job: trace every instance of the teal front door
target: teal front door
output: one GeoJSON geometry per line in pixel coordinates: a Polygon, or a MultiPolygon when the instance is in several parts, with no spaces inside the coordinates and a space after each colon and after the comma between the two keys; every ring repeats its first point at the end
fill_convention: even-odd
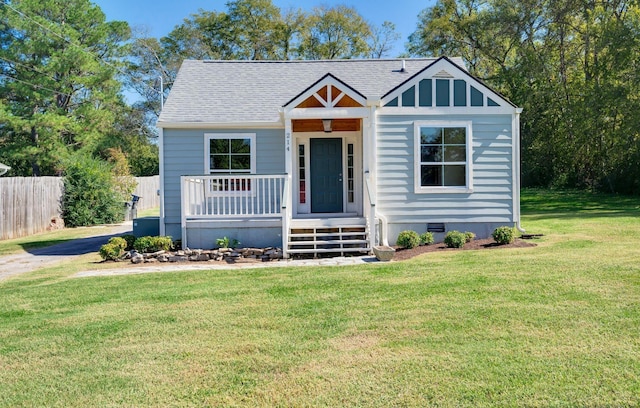
{"type": "Polygon", "coordinates": [[[342,157],[342,138],[312,138],[310,141],[310,166],[311,184],[310,188],[311,196],[311,213],[338,213],[343,212],[343,180],[342,157]]]}

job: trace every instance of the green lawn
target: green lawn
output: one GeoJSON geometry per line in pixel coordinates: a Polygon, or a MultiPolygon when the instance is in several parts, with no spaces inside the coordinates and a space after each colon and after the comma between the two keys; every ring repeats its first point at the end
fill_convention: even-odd
{"type": "Polygon", "coordinates": [[[341,407],[508,406],[640,406],[640,199],[563,192],[525,191],[523,195],[523,225],[529,232],[546,234],[535,248],[430,253],[410,261],[337,268],[289,268],[167,273],[95,278],[72,278],[77,267],[60,266],[0,282],[0,406],[102,407],[107,406],[341,407]]]}

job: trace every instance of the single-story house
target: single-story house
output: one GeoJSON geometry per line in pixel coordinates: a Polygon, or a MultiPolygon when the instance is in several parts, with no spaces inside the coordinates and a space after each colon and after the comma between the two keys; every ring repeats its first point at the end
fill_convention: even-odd
{"type": "Polygon", "coordinates": [[[368,252],[374,245],[394,243],[401,230],[433,231],[439,239],[449,230],[472,231],[479,237],[487,237],[498,225],[520,226],[519,184],[519,118],[522,110],[468,72],[461,58],[305,61],[184,61],[157,123],[159,131],[161,202],[160,231],[192,248],[212,248],[220,237],[240,241],[242,246],[282,246],[284,254],[334,252],[368,252]]]}

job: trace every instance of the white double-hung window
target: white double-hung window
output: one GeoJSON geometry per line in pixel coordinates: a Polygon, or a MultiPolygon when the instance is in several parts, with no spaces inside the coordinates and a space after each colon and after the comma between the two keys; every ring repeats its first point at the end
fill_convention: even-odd
{"type": "Polygon", "coordinates": [[[472,122],[421,121],[415,123],[414,134],[415,151],[414,162],[415,193],[457,192],[466,193],[472,191],[472,122]]]}
{"type": "MultiPolygon", "coordinates": [[[[254,174],[256,170],[256,149],[255,134],[205,134],[205,173],[213,175],[233,175],[254,174]]],[[[236,191],[251,191],[251,185],[250,180],[240,177],[222,177],[215,181],[210,188],[213,191],[223,191],[227,192],[236,191]]]]}

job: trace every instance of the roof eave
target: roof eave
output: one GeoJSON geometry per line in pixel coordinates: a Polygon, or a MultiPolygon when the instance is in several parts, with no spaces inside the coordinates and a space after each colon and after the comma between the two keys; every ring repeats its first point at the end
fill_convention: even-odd
{"type": "Polygon", "coordinates": [[[156,121],[156,127],[164,129],[284,129],[284,123],[280,120],[276,121],[259,121],[249,122],[245,121],[241,122],[182,122],[160,121],[156,121]]]}

